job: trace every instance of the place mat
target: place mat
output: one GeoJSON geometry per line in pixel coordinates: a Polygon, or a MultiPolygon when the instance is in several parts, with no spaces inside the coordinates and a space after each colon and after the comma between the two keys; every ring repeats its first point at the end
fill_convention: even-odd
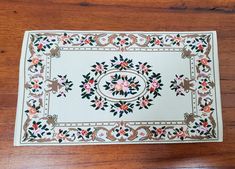
{"type": "Polygon", "coordinates": [[[216,31],[198,32],[122,32],[100,31],[49,31],[26,31],[24,37],[20,65],[18,102],[15,129],[14,145],[18,146],[37,145],[63,145],[124,144],[155,143],[183,143],[206,142],[219,142],[223,140],[219,74],[216,31]]]}

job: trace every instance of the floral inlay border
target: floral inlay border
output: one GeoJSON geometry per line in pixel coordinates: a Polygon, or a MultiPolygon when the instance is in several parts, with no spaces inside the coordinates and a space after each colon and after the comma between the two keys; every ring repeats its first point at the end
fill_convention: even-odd
{"type": "Polygon", "coordinates": [[[156,142],[185,141],[217,139],[218,127],[216,123],[214,95],[215,86],[213,77],[211,57],[211,34],[186,34],[182,33],[178,34],[170,33],[169,34],[147,33],[68,33],[30,33],[30,40],[28,48],[30,55],[28,56],[26,65],[28,73],[25,84],[25,99],[23,105],[23,134],[21,137],[21,144],[42,143],[49,143],[53,144],[60,143],[96,143],[141,142],[156,142]],[[43,110],[45,101],[43,95],[49,92],[55,94],[59,97],[69,95],[69,91],[72,90],[73,82],[69,80],[66,75],[59,75],[53,79],[46,78],[45,66],[47,57],[56,58],[60,58],[60,47],[110,47],[114,48],[118,51],[123,52],[135,47],[144,48],[162,48],[166,47],[177,48],[182,48],[182,59],[194,59],[196,68],[195,79],[190,79],[181,75],[176,75],[172,80],[170,88],[176,92],[177,97],[181,97],[190,92],[196,92],[198,103],[198,114],[190,113],[185,113],[185,124],[167,125],[131,125],[127,122],[118,120],[114,126],[103,127],[99,126],[87,127],[56,127],[57,119],[57,115],[51,115],[43,116],[43,110]]]}

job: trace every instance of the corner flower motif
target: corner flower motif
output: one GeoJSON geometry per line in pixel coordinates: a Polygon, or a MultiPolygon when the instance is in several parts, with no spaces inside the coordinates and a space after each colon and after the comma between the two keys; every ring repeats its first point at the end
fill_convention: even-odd
{"type": "Polygon", "coordinates": [[[48,37],[44,35],[36,34],[38,35],[31,35],[31,37],[33,40],[33,44],[36,49],[37,52],[44,52],[48,49],[51,49],[53,45],[56,40],[52,38],[51,40],[49,37],[48,37]]]}
{"type": "Polygon", "coordinates": [[[206,118],[201,118],[197,120],[191,125],[189,129],[190,129],[190,131],[195,137],[204,138],[204,137],[209,138],[215,137],[212,126],[211,121],[207,120],[209,119],[205,117],[206,118]]]}
{"type": "Polygon", "coordinates": [[[44,124],[40,121],[38,121],[34,120],[31,124],[28,129],[29,137],[30,140],[41,139],[45,136],[47,135],[51,135],[51,133],[47,125],[48,124],[44,124]]]}
{"type": "Polygon", "coordinates": [[[190,49],[190,53],[194,54],[192,55],[196,55],[200,54],[200,55],[204,53],[208,50],[209,50],[208,47],[208,43],[210,39],[210,35],[207,36],[204,35],[195,37],[191,38],[188,38],[186,41],[185,47],[186,46],[190,49]]]}

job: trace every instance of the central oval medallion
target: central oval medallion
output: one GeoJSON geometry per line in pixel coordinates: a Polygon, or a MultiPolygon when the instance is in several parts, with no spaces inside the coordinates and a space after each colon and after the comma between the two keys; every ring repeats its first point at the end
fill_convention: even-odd
{"type": "Polygon", "coordinates": [[[122,70],[124,71],[116,70],[110,70],[105,74],[101,76],[97,79],[97,93],[108,100],[113,101],[121,101],[119,100],[128,101],[132,101],[143,95],[144,95],[146,87],[147,86],[145,77],[142,76],[137,73],[135,72],[137,71],[132,70],[128,69],[130,70],[122,70]]]}
{"type": "Polygon", "coordinates": [[[91,106],[96,110],[100,110],[109,112],[116,116],[120,118],[125,114],[129,114],[135,110],[148,109],[153,103],[153,102],[157,96],[161,96],[160,92],[162,89],[163,84],[161,80],[161,74],[153,71],[151,66],[146,62],[142,62],[140,61],[135,64],[132,59],[119,55],[119,57],[114,56],[110,61],[97,62],[91,66],[92,68],[90,72],[84,75],[80,85],[81,91],[81,98],[90,100],[91,106]]]}

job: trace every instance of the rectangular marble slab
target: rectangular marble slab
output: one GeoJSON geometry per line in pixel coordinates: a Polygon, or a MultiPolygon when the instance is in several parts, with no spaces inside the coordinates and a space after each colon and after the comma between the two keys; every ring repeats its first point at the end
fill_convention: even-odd
{"type": "Polygon", "coordinates": [[[20,65],[18,102],[15,127],[14,146],[58,145],[133,144],[172,143],[222,142],[223,138],[218,59],[217,38],[215,31],[193,32],[123,32],[101,31],[55,31],[50,30],[46,31],[26,31],[23,41],[20,65]]]}

